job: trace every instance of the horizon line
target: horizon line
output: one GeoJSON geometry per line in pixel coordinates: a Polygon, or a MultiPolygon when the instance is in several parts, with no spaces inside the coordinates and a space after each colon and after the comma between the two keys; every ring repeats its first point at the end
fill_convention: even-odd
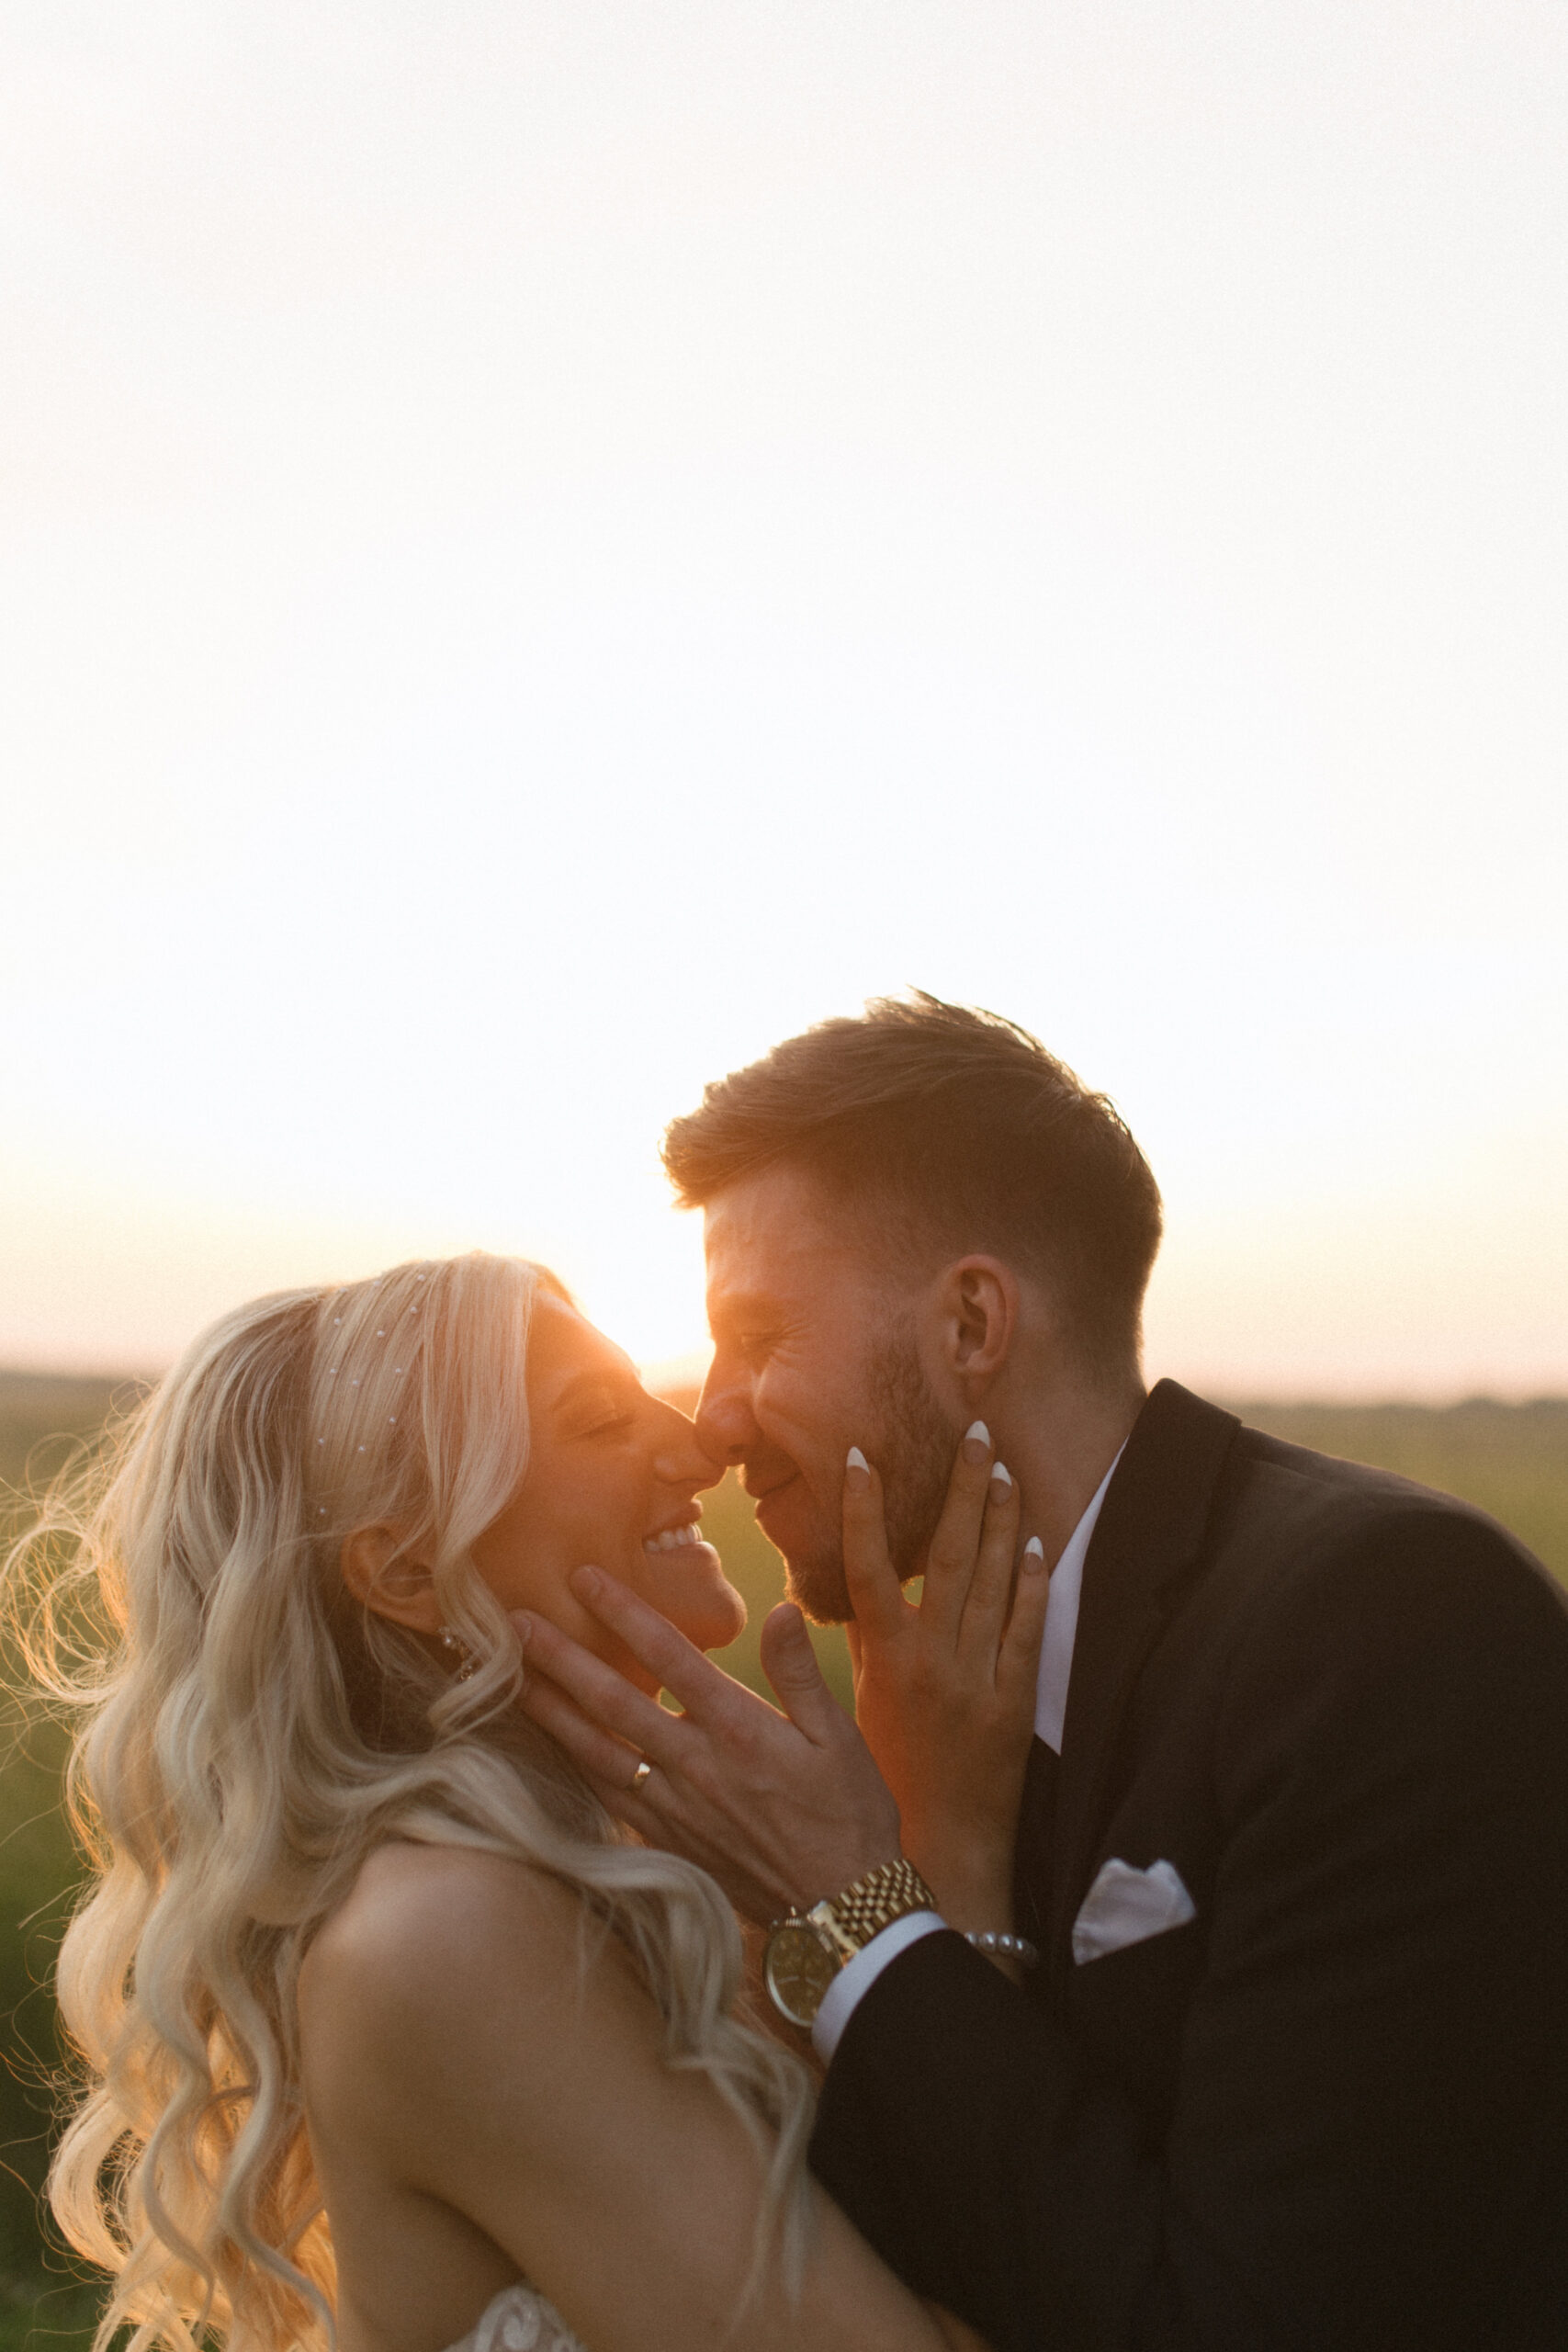
{"type": "MultiPolygon", "coordinates": [[[[1511,1411],[1551,1407],[1568,1408],[1568,1384],[1561,1390],[1535,1390],[1504,1393],[1495,1387],[1454,1389],[1425,1393],[1391,1389],[1272,1389],[1252,1386],[1243,1389],[1221,1383],[1213,1389],[1214,1399],[1233,1410],[1255,1407],[1294,1409],[1415,1409],[1441,1413],[1482,1407],[1511,1411]]],[[[127,1385],[152,1387],[168,1369],[0,1363],[0,1385],[68,1385],[113,1389],[127,1385]]],[[[669,1401],[695,1400],[701,1389],[701,1360],[697,1351],[682,1357],[652,1360],[637,1367],[650,1392],[669,1401]]]]}

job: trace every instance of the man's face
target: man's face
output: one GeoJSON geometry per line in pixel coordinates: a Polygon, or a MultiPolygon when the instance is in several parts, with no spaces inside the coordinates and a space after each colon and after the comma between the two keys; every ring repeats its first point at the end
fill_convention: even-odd
{"type": "Polygon", "coordinates": [[[762,1530],[785,1557],[789,1595],[817,1622],[844,1622],[852,1613],[842,1568],[841,1499],[846,1453],[858,1444],[882,1473],[892,1555],[902,1577],[917,1575],[945,1491],[959,1432],[921,1368],[919,1332],[927,1274],[918,1268],[899,1275],[812,1178],[786,1167],[728,1186],[706,1210],[707,1307],[716,1350],[697,1412],[698,1436],[714,1457],[740,1463],[762,1530]]]}

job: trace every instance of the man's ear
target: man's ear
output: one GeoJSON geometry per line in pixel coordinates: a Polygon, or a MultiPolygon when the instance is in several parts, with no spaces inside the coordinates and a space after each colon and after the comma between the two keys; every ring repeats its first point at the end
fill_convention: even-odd
{"type": "Polygon", "coordinates": [[[386,1619],[418,1633],[433,1634],[440,1630],[441,1615],[429,1566],[400,1552],[397,1530],[383,1523],[355,1530],[344,1539],[340,1551],[340,1570],[345,1589],[365,1607],[386,1619]]]}
{"type": "Polygon", "coordinates": [[[1006,1366],[1018,1335],[1021,1291],[1016,1276],[1004,1262],[989,1256],[970,1255],[947,1267],[941,1280],[938,1301],[940,1342],[949,1373],[977,1391],[991,1384],[1006,1366]]]}

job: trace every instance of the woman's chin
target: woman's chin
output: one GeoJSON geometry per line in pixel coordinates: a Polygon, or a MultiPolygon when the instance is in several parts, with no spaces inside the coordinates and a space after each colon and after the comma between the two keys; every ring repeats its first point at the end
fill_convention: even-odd
{"type": "Polygon", "coordinates": [[[705,1651],[726,1647],[744,1631],[748,1611],[740,1593],[725,1578],[717,1553],[705,1544],[660,1555],[657,1568],[650,1562],[636,1581],[640,1594],[697,1647],[705,1651]]]}
{"type": "Polygon", "coordinates": [[[722,1596],[716,1596],[705,1615],[694,1614],[691,1620],[679,1617],[673,1620],[695,1646],[705,1651],[723,1649],[737,1640],[744,1630],[748,1620],[746,1604],[738,1591],[726,1585],[722,1596]]]}

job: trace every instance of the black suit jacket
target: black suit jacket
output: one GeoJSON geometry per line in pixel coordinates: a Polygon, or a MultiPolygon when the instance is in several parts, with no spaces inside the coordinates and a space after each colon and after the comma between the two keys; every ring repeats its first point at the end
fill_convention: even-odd
{"type": "Polygon", "coordinates": [[[1168,1382],[1148,1398],[1107,1493],[1087,1561],[1055,1804],[1036,1816],[1019,1869],[1048,1935],[1042,1966],[1022,1994],[954,1934],[929,1937],[893,1962],[853,2012],[827,2077],[811,2153],[818,2177],[908,2283],[963,2315],[1002,2352],[1142,2347],[1155,2352],[1561,2352],[1568,2343],[1568,1608],[1539,1563],[1482,1514],[1401,1480],[1272,1441],[1168,1382]],[[1071,1923],[1104,1860],[1174,1863],[1197,1906],[1192,1922],[1079,1965],[1071,1959],[1071,1923]]]}

